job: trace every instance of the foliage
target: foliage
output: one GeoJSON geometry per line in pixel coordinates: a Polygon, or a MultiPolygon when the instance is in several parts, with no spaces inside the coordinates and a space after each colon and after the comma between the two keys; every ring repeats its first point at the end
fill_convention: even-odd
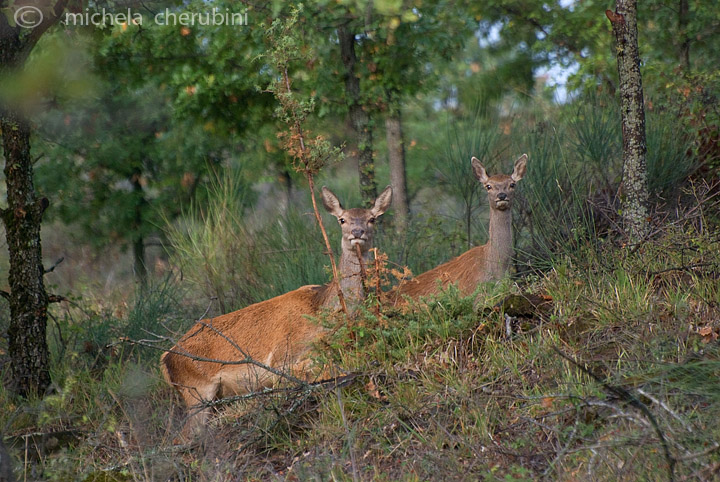
{"type": "MultiPolygon", "coordinates": [[[[149,15],[142,23],[116,26],[89,32],[75,32],[68,40],[55,42],[93,57],[90,69],[94,95],[65,96],[39,117],[44,144],[37,150],[47,155],[37,170],[40,188],[52,196],[55,204],[52,214],[79,227],[78,236],[91,239],[99,248],[119,241],[143,245],[146,238],[157,233],[162,219],[175,217],[194,198],[198,187],[209,180],[210,171],[221,170],[241,152],[237,145],[248,130],[252,137],[262,134],[260,114],[269,111],[268,97],[254,89],[261,75],[250,68],[241,71],[237,58],[244,57],[248,65],[257,51],[250,29],[228,25],[217,28],[199,25],[192,28],[159,24],[149,15]]],[[[191,13],[212,7],[220,11],[229,7],[222,2],[197,2],[184,5],[182,10],[191,13]]],[[[159,2],[155,8],[176,8],[166,2],[159,2]]],[[[74,72],[62,72],[63,79],[74,79],[74,72]]]]}
{"type": "MultiPolygon", "coordinates": [[[[676,478],[697,474],[706,479],[717,462],[717,419],[720,392],[706,381],[718,374],[717,321],[720,292],[713,276],[718,266],[717,231],[697,230],[703,223],[687,222],[633,252],[607,243],[599,251],[585,250],[585,256],[561,261],[545,276],[517,286],[509,282],[480,287],[476,297],[463,298],[452,288],[404,311],[385,309],[378,317],[372,303],[356,323],[331,332],[318,352],[318,363],[325,363],[330,373],[343,373],[341,387],[320,384],[309,390],[275,391],[247,401],[225,404],[209,428],[214,434],[179,458],[170,442],[175,424],[168,419],[170,388],[157,386],[154,363],[110,362],[92,376],[78,364],[61,379],[58,394],[23,406],[8,404],[0,422],[9,428],[11,446],[27,431],[60,433],[75,430],[69,440],[57,435],[61,449],[26,463],[38,478],[57,479],[72,473],[90,477],[219,477],[231,474],[260,479],[281,471],[287,477],[377,478],[387,480],[483,477],[499,480],[509,478],[559,478],[574,471],[588,478],[613,479],[623,476],[653,479],[667,463],[653,423],[657,424],[670,449],[676,478]],[[546,303],[522,312],[513,311],[506,299],[541,292],[546,303]]],[[[12,451],[18,462],[23,452],[16,444],[12,451]]]]}

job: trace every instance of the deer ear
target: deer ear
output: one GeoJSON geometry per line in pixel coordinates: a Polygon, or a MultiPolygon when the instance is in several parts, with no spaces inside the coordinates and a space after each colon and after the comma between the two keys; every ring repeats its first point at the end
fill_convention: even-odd
{"type": "Polygon", "coordinates": [[[341,217],[344,210],[340,202],[335,194],[323,185],[322,190],[322,198],[323,204],[326,210],[330,213],[336,217],[341,217]]]}
{"type": "Polygon", "coordinates": [[[524,154],[518,158],[515,163],[513,172],[511,175],[512,180],[516,182],[520,181],[524,177],[526,170],[526,165],[528,157],[527,154],[524,154]]]}
{"type": "Polygon", "coordinates": [[[476,158],[472,156],[471,162],[472,168],[475,176],[482,184],[486,183],[489,178],[485,170],[480,161],[476,158]]]}
{"type": "Polygon", "coordinates": [[[377,217],[383,214],[390,206],[392,199],[392,188],[389,184],[375,201],[374,206],[371,210],[373,216],[377,217]]]}

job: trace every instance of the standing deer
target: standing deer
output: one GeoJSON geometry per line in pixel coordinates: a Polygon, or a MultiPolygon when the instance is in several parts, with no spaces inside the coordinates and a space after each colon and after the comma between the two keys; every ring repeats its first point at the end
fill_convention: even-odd
{"type": "Polygon", "coordinates": [[[443,287],[455,282],[462,294],[468,296],[474,292],[479,283],[502,278],[509,268],[513,250],[511,209],[516,183],[522,179],[526,171],[527,154],[524,154],[515,161],[514,169],[511,175],[495,175],[489,178],[485,169],[477,158],[472,157],[471,164],[475,176],[487,191],[490,209],[489,232],[489,239],[486,244],[472,248],[459,256],[399,285],[391,295],[391,299],[400,301],[403,295],[416,298],[438,292],[438,282],[443,287]]]}
{"type": "MultiPolygon", "coordinates": [[[[187,440],[204,426],[210,413],[206,403],[223,396],[238,395],[272,385],[280,376],[301,377],[310,365],[309,352],[311,345],[323,335],[323,328],[308,318],[324,309],[336,310],[339,306],[336,285],[331,283],[324,285],[307,285],[290,292],[221,316],[196,322],[172,349],[161,356],[161,367],[165,380],[179,391],[187,408],[197,410],[188,417],[181,440],[187,440]]],[[[342,248],[339,269],[341,279],[340,284],[351,315],[363,298],[363,289],[356,245],[360,246],[361,255],[366,259],[373,242],[375,221],[390,206],[393,190],[388,186],[378,197],[371,209],[356,208],[345,210],[336,196],[328,188],[322,187],[322,197],[324,208],[337,218],[342,231],[342,248]]]]}

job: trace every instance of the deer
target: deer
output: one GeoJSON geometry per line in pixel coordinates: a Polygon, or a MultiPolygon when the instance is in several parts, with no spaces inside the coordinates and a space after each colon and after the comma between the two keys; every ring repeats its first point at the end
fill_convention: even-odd
{"type": "Polygon", "coordinates": [[[478,158],[472,157],[471,164],[474,175],[487,192],[490,210],[489,229],[489,239],[486,244],[472,248],[455,258],[400,284],[390,295],[390,299],[401,304],[405,296],[415,299],[438,292],[439,287],[445,288],[452,283],[456,283],[459,290],[465,296],[471,295],[482,282],[494,281],[503,278],[509,269],[513,252],[512,218],[511,209],[517,183],[523,178],[526,171],[527,155],[523,154],[515,162],[512,174],[489,176],[478,158]]]}
{"type": "MultiPolygon", "coordinates": [[[[209,402],[223,397],[246,394],[252,391],[270,387],[282,377],[297,381],[309,380],[311,347],[324,335],[324,329],[310,318],[324,311],[337,311],[339,307],[337,285],[333,282],[323,285],[307,285],[278,296],[217,317],[197,321],[160,360],[163,377],[180,395],[189,413],[177,443],[188,441],[203,430],[211,412],[209,402]]],[[[341,252],[339,264],[339,283],[351,317],[364,299],[359,255],[366,263],[373,243],[376,219],[389,208],[392,198],[392,189],[389,185],[376,199],[371,209],[356,208],[344,209],[336,195],[326,188],[322,187],[322,201],[326,210],[336,217],[342,231],[341,252]]]]}

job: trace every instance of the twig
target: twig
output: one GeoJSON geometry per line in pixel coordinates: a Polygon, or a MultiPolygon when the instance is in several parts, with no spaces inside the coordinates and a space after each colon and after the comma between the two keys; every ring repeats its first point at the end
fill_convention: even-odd
{"type": "MultiPolygon", "coordinates": [[[[291,131],[294,129],[298,141],[301,161],[305,167],[303,171],[308,182],[314,214],[319,227],[321,231],[328,255],[330,259],[333,277],[340,305],[343,312],[348,316],[348,310],[340,284],[340,277],[328,236],[318,209],[317,203],[315,197],[315,189],[313,172],[309,165],[308,155],[309,154],[305,144],[303,129],[298,118],[295,117],[294,123],[291,127],[291,131]]],[[[283,79],[285,83],[286,92],[289,96],[292,92],[290,78],[288,72],[287,63],[283,66],[283,79]]],[[[280,102],[284,109],[291,110],[291,107],[284,105],[281,96],[276,92],[276,96],[280,102]]]]}
{"type": "Polygon", "coordinates": [[[355,249],[358,259],[360,270],[360,274],[363,291],[363,299],[367,294],[367,272],[362,253],[361,248],[359,244],[355,244],[355,249]]]}
{"type": "Polygon", "coordinates": [[[693,428],[675,412],[668,406],[664,403],[645,391],[637,387],[636,391],[664,409],[674,418],[681,424],[686,431],[691,432],[693,431],[693,428]]]}
{"type": "Polygon", "coordinates": [[[675,481],[674,470],[676,462],[671,453],[666,439],[657,421],[646,405],[639,400],[627,390],[619,386],[613,386],[606,382],[599,376],[586,366],[581,364],[555,346],[553,348],[558,355],[570,362],[599,383],[609,392],[625,401],[642,412],[647,418],[654,428],[663,449],[665,458],[668,464],[668,481],[675,481]]]}
{"type": "Polygon", "coordinates": [[[289,374],[262,363],[254,359],[248,355],[233,342],[218,330],[211,326],[202,322],[197,322],[203,325],[214,331],[224,338],[235,348],[242,354],[244,358],[240,360],[222,360],[194,355],[190,352],[184,349],[178,343],[176,346],[179,350],[170,349],[166,350],[159,346],[154,345],[155,341],[132,340],[128,338],[121,338],[120,342],[150,348],[185,357],[195,361],[225,365],[253,365],[265,370],[280,377],[305,386],[307,383],[289,374]]]}
{"type": "Polygon", "coordinates": [[[711,447],[707,449],[700,452],[689,454],[678,458],[675,460],[681,461],[685,461],[694,459],[702,457],[710,454],[720,448],[720,443],[716,442],[711,447]]]}
{"type": "Polygon", "coordinates": [[[653,271],[648,274],[652,276],[664,273],[674,271],[684,271],[691,272],[696,268],[715,267],[718,265],[714,263],[695,263],[697,264],[692,264],[685,266],[672,267],[657,271],[653,271]]]}
{"type": "Polygon", "coordinates": [[[576,435],[580,420],[579,418],[579,414],[576,410],[576,415],[575,422],[571,431],[568,437],[567,443],[559,450],[556,456],[543,473],[542,478],[547,477],[555,468],[555,466],[568,452],[572,443],[576,440],[576,435]]]}
{"type": "Polygon", "coordinates": [[[353,479],[356,482],[360,480],[358,473],[355,452],[353,445],[353,437],[347,419],[340,389],[336,386],[335,391],[337,398],[342,421],[346,434],[346,439],[350,455],[353,479]]]}
{"type": "Polygon", "coordinates": [[[48,268],[46,269],[44,269],[44,274],[46,274],[54,271],[56,267],[64,261],[64,257],[60,257],[59,259],[55,261],[55,263],[48,268]]]}
{"type": "Polygon", "coordinates": [[[314,180],[312,174],[306,174],[311,194],[311,199],[316,220],[320,228],[330,261],[332,270],[334,283],[336,288],[338,298],[342,311],[348,316],[348,311],[340,283],[340,277],[328,236],[318,209],[315,197],[314,180]]]}

